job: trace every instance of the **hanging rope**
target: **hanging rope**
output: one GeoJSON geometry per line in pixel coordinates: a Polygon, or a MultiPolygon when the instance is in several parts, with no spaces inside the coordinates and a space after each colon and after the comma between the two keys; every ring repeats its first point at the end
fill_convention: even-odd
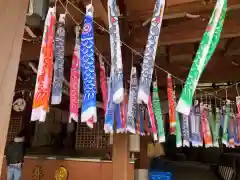
{"type": "MultiPolygon", "coordinates": [[[[196,89],[199,91],[205,93],[210,96],[215,98],[221,101],[223,100],[223,99],[213,94],[216,94],[221,91],[230,88],[235,85],[239,83],[240,82],[238,82],[218,90],[211,93],[206,92],[201,89],[196,89]]],[[[166,70],[162,68],[156,64],[155,63],[155,67],[156,67],[167,74],[171,74],[172,77],[177,80],[184,84],[185,84],[185,81],[174,75],[166,70]]],[[[128,45],[125,42],[121,41],[122,44],[137,55],[143,58],[143,55],[139,52],[132,48],[128,45]]],[[[68,1],[68,5],[69,4],[77,10],[83,15],[85,15],[85,13],[75,5],[72,2],[68,1]]],[[[110,34],[110,32],[105,28],[94,20],[92,21],[103,30],[108,33],[110,34]]],[[[69,12],[68,13],[69,17],[73,20],[74,23],[79,25],[79,24],[69,12]]],[[[61,1],[62,0],[59,0],[60,4],[64,7],[62,8],[66,8],[61,1]]],[[[103,57],[103,58],[107,63],[108,61],[107,59],[103,57]]],[[[99,50],[98,51],[96,47],[95,50],[99,53],[100,53],[99,50]]],[[[91,0],[91,4],[92,4],[92,0],[91,0]]],[[[110,65],[109,63],[106,64],[110,65]]]]}
{"type": "Polygon", "coordinates": [[[237,96],[238,95],[239,96],[238,86],[238,82],[236,85],[237,96]]]}
{"type": "Polygon", "coordinates": [[[55,0],[54,8],[55,7],[56,8],[58,0],[55,0]]]}
{"type": "Polygon", "coordinates": [[[69,1],[67,0],[66,0],[65,13],[66,16],[68,13],[68,5],[69,1]]]}
{"type": "Polygon", "coordinates": [[[226,102],[227,100],[227,88],[225,89],[226,97],[226,102]]]}

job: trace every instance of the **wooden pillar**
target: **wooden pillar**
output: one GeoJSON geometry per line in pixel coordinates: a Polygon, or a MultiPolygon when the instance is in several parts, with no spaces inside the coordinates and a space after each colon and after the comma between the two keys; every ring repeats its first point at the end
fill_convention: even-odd
{"type": "Polygon", "coordinates": [[[140,139],[140,156],[139,169],[148,169],[148,168],[150,164],[150,159],[147,154],[147,147],[149,142],[151,142],[151,137],[149,136],[141,136],[140,139]]]}
{"type": "Polygon", "coordinates": [[[129,143],[129,139],[128,134],[114,134],[113,137],[113,153],[112,157],[113,165],[113,180],[128,180],[128,175],[129,157],[129,147],[128,149],[129,143]]]}
{"type": "Polygon", "coordinates": [[[1,62],[0,69],[0,130],[1,134],[0,139],[0,171],[1,173],[3,159],[6,140],[10,118],[10,113],[11,111],[13,94],[15,86],[19,62],[22,43],[24,28],[26,19],[26,15],[28,4],[28,0],[0,0],[0,22],[1,26],[0,29],[0,64],[1,62]]]}

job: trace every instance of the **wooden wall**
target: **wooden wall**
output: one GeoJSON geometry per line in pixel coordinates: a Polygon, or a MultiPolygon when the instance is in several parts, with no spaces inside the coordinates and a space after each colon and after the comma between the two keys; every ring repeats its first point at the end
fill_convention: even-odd
{"type": "MultiPolygon", "coordinates": [[[[55,171],[61,166],[63,166],[67,169],[69,174],[68,179],[69,180],[79,180],[83,179],[90,180],[112,180],[113,178],[112,167],[112,162],[86,162],[82,161],[62,160],[50,160],[30,159],[25,159],[24,167],[23,169],[22,180],[32,180],[33,171],[34,167],[39,166],[43,167],[42,168],[43,178],[42,176],[41,180],[54,180],[55,171]]],[[[134,164],[130,164],[129,169],[128,180],[134,180],[134,164]]],[[[7,180],[7,175],[6,162],[4,161],[1,180],[7,180]]]]}

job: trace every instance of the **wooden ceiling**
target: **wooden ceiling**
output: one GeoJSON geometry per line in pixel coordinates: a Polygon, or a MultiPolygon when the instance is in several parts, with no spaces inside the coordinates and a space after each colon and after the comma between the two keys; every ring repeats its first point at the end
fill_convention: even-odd
{"type": "MultiPolygon", "coordinates": [[[[216,1],[212,0],[166,0],[166,7],[160,37],[156,60],[156,64],[160,67],[168,71],[181,79],[185,80],[202,36],[216,1]]],[[[228,0],[228,10],[220,42],[210,62],[207,66],[201,78],[200,82],[235,82],[240,80],[240,23],[239,19],[240,15],[240,0],[228,0]]],[[[155,0],[118,0],[118,4],[120,13],[119,19],[121,35],[121,40],[138,52],[142,54],[146,43],[150,23],[146,23],[152,16],[155,0]]],[[[40,43],[27,42],[23,42],[21,57],[21,64],[27,68],[27,63],[33,60],[37,66],[40,48],[40,43]]],[[[109,34],[100,27],[95,24],[95,45],[106,58],[110,60],[109,34]]],[[[108,25],[107,12],[107,0],[92,0],[95,8],[94,15],[94,20],[103,27],[107,29],[108,25]]],[[[69,16],[66,25],[67,33],[66,38],[65,53],[66,59],[71,59],[74,42],[74,23],[69,16]]],[[[125,79],[129,79],[129,73],[131,68],[132,52],[123,44],[122,49],[125,79]]],[[[67,9],[77,22],[82,23],[83,15],[69,3],[67,9]]],[[[166,73],[156,67],[160,87],[166,87],[166,73]]],[[[71,0],[72,3],[82,11],[85,12],[85,6],[91,0],[71,0]]],[[[143,59],[139,56],[134,54],[133,60],[135,65],[139,66],[143,59]]],[[[42,32],[42,27],[36,29],[32,29],[37,36],[41,36],[42,32]]],[[[60,3],[58,3],[57,13],[64,13],[64,9],[60,3]]],[[[70,68],[71,61],[66,60],[66,64],[70,68]]],[[[22,74],[27,74],[27,70],[20,70],[22,74]]],[[[65,0],[60,1],[65,5],[65,0]]],[[[176,85],[181,83],[176,81],[176,85]]]]}

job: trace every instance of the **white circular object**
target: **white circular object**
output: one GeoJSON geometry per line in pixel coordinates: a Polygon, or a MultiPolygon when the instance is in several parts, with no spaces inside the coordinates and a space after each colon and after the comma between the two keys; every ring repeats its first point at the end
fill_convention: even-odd
{"type": "Polygon", "coordinates": [[[22,98],[19,98],[15,100],[13,104],[13,107],[14,111],[19,112],[23,111],[25,109],[26,105],[26,101],[22,98]]]}

